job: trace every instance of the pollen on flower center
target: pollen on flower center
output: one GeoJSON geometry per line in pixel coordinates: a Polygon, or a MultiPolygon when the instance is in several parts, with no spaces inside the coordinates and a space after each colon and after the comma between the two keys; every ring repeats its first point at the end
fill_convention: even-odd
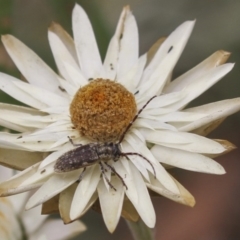
{"type": "Polygon", "coordinates": [[[94,141],[109,142],[114,142],[118,140],[123,132],[134,117],[137,111],[135,99],[133,94],[120,84],[107,79],[97,79],[92,81],[87,85],[79,89],[72,101],[70,108],[71,119],[73,124],[83,137],[85,136],[94,141]]]}

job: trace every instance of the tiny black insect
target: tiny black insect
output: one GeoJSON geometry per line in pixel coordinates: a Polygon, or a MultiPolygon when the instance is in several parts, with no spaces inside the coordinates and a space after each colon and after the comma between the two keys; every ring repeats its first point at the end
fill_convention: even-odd
{"type": "Polygon", "coordinates": [[[174,46],[171,46],[168,51],[169,54],[172,50],[174,48],[172,47],[174,46]]]}
{"type": "Polygon", "coordinates": [[[143,110],[156,96],[154,96],[148,100],[146,104],[142,107],[129,124],[119,139],[118,143],[112,143],[114,142],[106,143],[91,143],[84,145],[78,144],[74,144],[71,138],[69,138],[70,141],[76,148],[67,152],[57,159],[56,163],[53,170],[57,173],[62,173],[72,171],[80,168],[84,168],[79,178],[81,180],[86,167],[94,164],[99,163],[102,175],[105,179],[111,188],[116,191],[115,187],[112,185],[106,176],[105,171],[103,164],[104,164],[122,181],[123,185],[128,189],[123,179],[116,171],[112,166],[107,163],[108,160],[118,161],[120,157],[126,157],[132,155],[136,155],[142,158],[148,162],[151,166],[153,170],[155,177],[156,175],[155,170],[151,162],[141,154],[133,152],[122,153],[120,145],[123,140],[125,135],[134,122],[138,117],[143,110]]]}

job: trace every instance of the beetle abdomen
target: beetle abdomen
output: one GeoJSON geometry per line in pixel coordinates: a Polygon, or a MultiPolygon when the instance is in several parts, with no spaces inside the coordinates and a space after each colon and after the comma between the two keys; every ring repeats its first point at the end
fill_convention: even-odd
{"type": "Polygon", "coordinates": [[[99,157],[95,149],[95,144],[88,144],[76,148],[67,152],[60,157],[57,161],[54,167],[55,172],[60,172],[58,173],[72,171],[81,168],[91,165],[99,161],[99,157]]]}
{"type": "Polygon", "coordinates": [[[54,167],[54,171],[59,173],[63,172],[67,172],[86,167],[96,163],[100,161],[107,161],[112,160],[117,161],[119,158],[121,154],[118,144],[110,143],[92,143],[85,145],[81,146],[69,151],[64,154],[57,160],[55,165],[54,167]]]}

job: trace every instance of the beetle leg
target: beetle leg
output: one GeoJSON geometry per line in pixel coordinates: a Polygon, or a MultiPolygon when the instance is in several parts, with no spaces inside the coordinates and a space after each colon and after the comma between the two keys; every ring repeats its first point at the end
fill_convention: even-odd
{"type": "Polygon", "coordinates": [[[73,146],[78,147],[83,145],[81,144],[75,144],[72,139],[68,136],[69,140],[73,146]]]}
{"type": "Polygon", "coordinates": [[[116,191],[117,191],[115,187],[111,184],[105,173],[104,168],[102,162],[99,162],[100,168],[103,176],[107,182],[110,187],[116,191]]]}
{"type": "Polygon", "coordinates": [[[114,167],[105,162],[104,163],[116,176],[120,179],[122,183],[126,188],[128,191],[128,188],[123,179],[116,171],[114,167]]]}
{"type": "Polygon", "coordinates": [[[128,160],[128,157],[126,156],[132,155],[139,156],[140,157],[149,163],[150,166],[152,167],[155,179],[156,179],[156,172],[154,167],[152,163],[146,158],[142,155],[138,153],[130,152],[126,152],[128,153],[121,153],[121,156],[126,157],[128,160]]]}
{"type": "Polygon", "coordinates": [[[83,178],[84,174],[86,170],[86,168],[85,166],[79,177],[77,181],[79,183],[83,178]]]}

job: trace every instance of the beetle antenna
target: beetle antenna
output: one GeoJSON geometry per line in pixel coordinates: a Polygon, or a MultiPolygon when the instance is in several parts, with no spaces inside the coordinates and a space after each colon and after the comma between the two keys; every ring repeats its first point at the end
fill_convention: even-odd
{"type": "Polygon", "coordinates": [[[147,101],[147,102],[138,112],[133,119],[129,124],[121,136],[118,143],[119,144],[121,143],[125,136],[125,135],[129,129],[136,120],[141,113],[152,100],[156,97],[157,97],[156,95],[152,97],[147,101]]]}
{"type": "Polygon", "coordinates": [[[73,146],[78,147],[83,145],[81,144],[75,144],[72,139],[72,137],[71,139],[69,135],[68,137],[70,142],[73,146]]]}
{"type": "Polygon", "coordinates": [[[124,186],[126,187],[126,190],[128,190],[128,188],[123,179],[117,172],[114,167],[110,165],[106,162],[104,162],[105,165],[119,178],[124,186]]]}
{"type": "Polygon", "coordinates": [[[121,153],[121,156],[123,156],[127,158],[127,156],[131,155],[135,155],[141,157],[142,158],[149,163],[152,168],[154,173],[154,177],[156,178],[156,172],[154,167],[152,163],[146,158],[142,155],[138,153],[130,152],[126,152],[128,153],[121,153]]]}
{"type": "Polygon", "coordinates": [[[101,161],[99,162],[101,173],[102,171],[102,176],[103,176],[110,187],[111,188],[116,191],[118,190],[110,183],[110,182],[105,173],[105,170],[103,165],[101,161]]]}

